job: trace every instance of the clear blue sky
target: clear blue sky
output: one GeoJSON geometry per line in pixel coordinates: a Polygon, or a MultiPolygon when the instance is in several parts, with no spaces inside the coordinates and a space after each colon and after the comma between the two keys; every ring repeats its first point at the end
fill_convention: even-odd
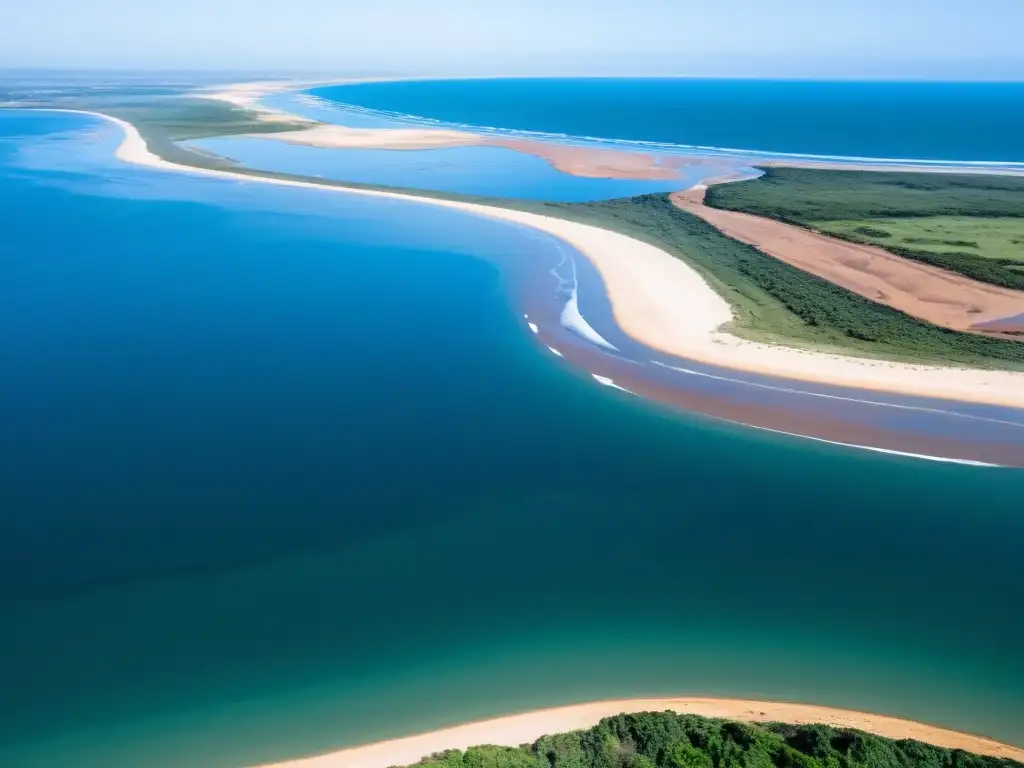
{"type": "Polygon", "coordinates": [[[344,70],[358,69],[424,72],[650,74],[853,77],[907,77],[1024,79],[1024,0],[501,0],[78,0],[0,0],[0,66],[344,70]]]}

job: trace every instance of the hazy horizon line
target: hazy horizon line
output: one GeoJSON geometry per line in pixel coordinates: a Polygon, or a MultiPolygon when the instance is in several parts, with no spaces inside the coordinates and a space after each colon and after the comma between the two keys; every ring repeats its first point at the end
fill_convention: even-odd
{"type": "Polygon", "coordinates": [[[386,77],[428,79],[545,79],[563,78],[582,79],[677,79],[704,80],[747,80],[804,82],[885,82],[984,83],[1024,84],[1024,75],[1000,77],[971,74],[957,76],[946,73],[934,76],[831,74],[824,76],[772,74],[694,74],[664,71],[608,72],[552,71],[516,71],[513,67],[505,72],[474,74],[464,71],[429,71],[369,69],[343,69],[287,67],[264,68],[236,67],[202,67],[48,66],[0,65],[0,73],[59,73],[144,75],[157,74],[196,75],[236,75],[248,77],[306,77],[315,76],[319,78],[386,77]]]}

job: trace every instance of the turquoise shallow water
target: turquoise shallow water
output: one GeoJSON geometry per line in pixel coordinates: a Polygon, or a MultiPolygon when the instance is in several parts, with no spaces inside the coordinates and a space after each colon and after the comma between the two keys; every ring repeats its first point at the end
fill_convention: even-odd
{"type": "Polygon", "coordinates": [[[962,161],[1024,161],[1024,83],[933,83],[608,78],[550,78],[375,82],[317,88],[310,93],[332,102],[450,123],[572,136],[777,153],[962,161]]]}
{"type": "Polygon", "coordinates": [[[109,160],[117,129],[81,116],[0,114],[0,356],[0,740],[0,766],[229,767],[300,755],[512,710],[612,696],[693,693],[808,700],[923,719],[1024,744],[1024,618],[1022,473],[945,465],[837,449],[664,411],[593,383],[539,348],[517,314],[516,286],[557,257],[555,244],[529,231],[427,207],[141,170],[109,160]]]}

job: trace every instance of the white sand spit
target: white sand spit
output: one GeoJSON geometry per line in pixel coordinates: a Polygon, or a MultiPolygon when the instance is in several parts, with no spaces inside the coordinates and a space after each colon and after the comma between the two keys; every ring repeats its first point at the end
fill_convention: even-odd
{"type": "Polygon", "coordinates": [[[793,724],[823,723],[839,727],[855,728],[893,739],[909,738],[939,746],[1024,761],[1024,749],[1002,744],[983,737],[960,733],[916,722],[880,715],[804,704],[707,698],[659,698],[595,702],[536,711],[467,724],[423,734],[343,750],[321,756],[278,763],[262,768],[382,768],[411,764],[430,754],[448,749],[462,749],[478,745],[516,746],[534,741],[544,735],[589,728],[605,717],[643,711],[671,711],[752,722],[778,721],[793,724]]]}

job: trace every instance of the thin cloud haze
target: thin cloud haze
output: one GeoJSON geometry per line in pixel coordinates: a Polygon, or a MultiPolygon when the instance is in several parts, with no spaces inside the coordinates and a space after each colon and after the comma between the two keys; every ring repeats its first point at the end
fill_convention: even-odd
{"type": "Polygon", "coordinates": [[[960,0],[864,0],[840,3],[817,0],[738,0],[717,4],[687,0],[635,0],[629,4],[610,0],[520,0],[514,3],[489,0],[375,0],[371,2],[312,0],[272,3],[249,0],[178,0],[166,4],[133,0],[34,0],[6,3],[0,13],[0,67],[45,67],[333,70],[372,69],[402,72],[660,74],[789,77],[887,77],[1024,79],[1020,30],[1024,28],[1024,4],[1016,0],[981,0],[967,5],[960,0]]]}

